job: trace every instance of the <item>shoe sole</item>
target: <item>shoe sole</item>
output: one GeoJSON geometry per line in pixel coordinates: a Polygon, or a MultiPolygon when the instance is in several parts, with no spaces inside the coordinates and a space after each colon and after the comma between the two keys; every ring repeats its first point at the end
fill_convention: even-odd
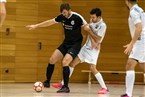
{"type": "Polygon", "coordinates": [[[56,92],[59,93],[71,93],[69,92],[56,92]]]}

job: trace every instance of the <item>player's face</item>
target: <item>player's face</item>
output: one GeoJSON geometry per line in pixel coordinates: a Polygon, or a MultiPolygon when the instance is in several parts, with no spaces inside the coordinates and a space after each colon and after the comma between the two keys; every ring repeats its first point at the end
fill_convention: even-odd
{"type": "Polygon", "coordinates": [[[70,16],[71,12],[71,10],[63,10],[62,13],[64,17],[68,18],[70,16]]]}
{"type": "Polygon", "coordinates": [[[90,17],[94,23],[98,22],[100,19],[100,17],[97,17],[96,14],[92,14],[94,15],[90,15],[90,17]]]}

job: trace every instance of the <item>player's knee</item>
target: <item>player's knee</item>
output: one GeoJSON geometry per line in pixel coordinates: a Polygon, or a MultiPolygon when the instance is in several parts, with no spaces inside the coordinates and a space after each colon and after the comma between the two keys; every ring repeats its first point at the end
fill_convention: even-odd
{"type": "Polygon", "coordinates": [[[71,62],[69,66],[73,68],[76,66],[72,63],[71,62]]]}
{"type": "Polygon", "coordinates": [[[93,67],[91,65],[90,68],[91,72],[93,69],[93,67]]]}
{"type": "Polygon", "coordinates": [[[64,59],[62,62],[63,67],[64,66],[68,66],[69,65],[68,61],[70,61],[68,59],[64,59]]]}
{"type": "Polygon", "coordinates": [[[95,65],[92,65],[91,64],[90,69],[93,74],[94,75],[98,73],[98,72],[95,65]]]}
{"type": "Polygon", "coordinates": [[[126,68],[126,70],[134,70],[134,65],[131,61],[127,61],[126,68]]]}
{"type": "Polygon", "coordinates": [[[6,14],[5,12],[0,12],[0,18],[5,18],[6,14]]]}
{"type": "Polygon", "coordinates": [[[2,7],[1,11],[0,12],[1,17],[2,16],[6,15],[6,12],[5,8],[2,7]]]}
{"type": "Polygon", "coordinates": [[[63,58],[62,63],[63,66],[69,66],[73,59],[72,57],[68,56],[67,56],[63,58]]]}
{"type": "Polygon", "coordinates": [[[96,67],[92,65],[90,65],[90,69],[92,72],[96,70],[96,67]]]}
{"type": "Polygon", "coordinates": [[[1,17],[2,16],[6,15],[6,13],[4,12],[0,12],[1,17]]]}
{"type": "Polygon", "coordinates": [[[55,63],[55,58],[51,57],[49,59],[49,63],[51,64],[55,64],[56,62],[55,63]]]}

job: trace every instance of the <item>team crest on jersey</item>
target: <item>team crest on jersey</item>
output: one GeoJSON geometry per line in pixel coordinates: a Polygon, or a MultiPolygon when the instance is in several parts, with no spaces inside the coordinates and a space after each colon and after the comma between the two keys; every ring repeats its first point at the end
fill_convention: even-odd
{"type": "Polygon", "coordinates": [[[75,24],[74,20],[72,20],[71,23],[73,26],[75,24]]]}
{"type": "Polygon", "coordinates": [[[95,26],[96,30],[99,26],[97,25],[95,26]]]}
{"type": "Polygon", "coordinates": [[[61,24],[64,26],[64,23],[61,24]]]}

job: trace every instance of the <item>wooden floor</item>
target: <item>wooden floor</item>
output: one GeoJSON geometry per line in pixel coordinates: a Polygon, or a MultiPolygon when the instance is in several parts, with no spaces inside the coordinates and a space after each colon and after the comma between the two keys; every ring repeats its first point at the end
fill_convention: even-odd
{"type": "MultiPolygon", "coordinates": [[[[98,84],[90,84],[92,85],[86,84],[82,84],[78,83],[80,84],[72,83],[70,84],[70,88],[71,92],[66,94],[60,94],[55,92],[59,89],[52,88],[54,87],[48,88],[44,88],[42,92],[40,93],[36,93],[33,89],[33,83],[3,83],[5,84],[0,84],[1,87],[0,92],[0,97],[120,97],[120,94],[123,94],[125,91],[125,86],[123,85],[111,84],[107,84],[108,87],[110,91],[110,93],[103,95],[99,95],[98,96],[97,91],[99,91],[100,87],[98,84]]],[[[145,85],[135,85],[134,88],[133,97],[145,97],[145,85]]]]}

